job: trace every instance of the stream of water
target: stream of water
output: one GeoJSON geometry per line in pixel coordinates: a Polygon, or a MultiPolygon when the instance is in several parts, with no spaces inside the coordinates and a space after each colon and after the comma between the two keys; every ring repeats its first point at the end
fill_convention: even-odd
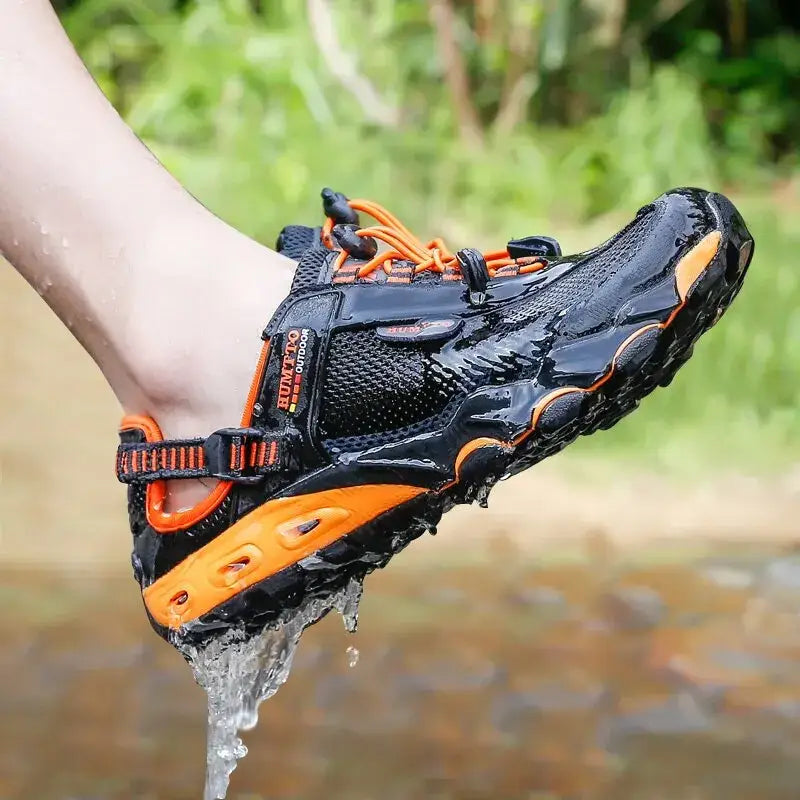
{"type": "MultiPolygon", "coordinates": [[[[340,613],[347,631],[354,634],[358,623],[358,609],[363,590],[362,581],[352,580],[345,589],[324,599],[317,599],[294,611],[276,627],[266,629],[257,635],[246,637],[239,629],[233,628],[201,648],[176,644],[190,665],[196,681],[207,693],[208,707],[206,773],[204,800],[225,800],[231,775],[237,764],[248,752],[238,733],[257,726],[259,705],[274,695],[289,677],[295,653],[304,630],[333,609],[340,613]]],[[[354,656],[347,652],[351,663],[354,656]]]]}

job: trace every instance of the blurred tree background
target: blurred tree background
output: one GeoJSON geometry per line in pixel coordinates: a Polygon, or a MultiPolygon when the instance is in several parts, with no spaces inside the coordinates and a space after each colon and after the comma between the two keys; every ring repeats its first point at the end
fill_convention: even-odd
{"type": "Polygon", "coordinates": [[[755,268],[735,308],[668,392],[658,392],[642,412],[583,450],[633,452],[632,444],[684,468],[687,461],[729,458],[732,465],[779,467],[796,460],[800,438],[800,309],[798,151],[800,140],[800,5],[794,0],[61,0],[55,3],[74,43],[105,93],[162,161],[208,206],[248,233],[270,243],[284,222],[319,219],[318,190],[325,185],[385,203],[427,234],[443,233],[461,246],[538,231],[560,235],[568,250],[596,242],[639,206],[673,185],[698,184],[728,191],[744,211],[757,239],[755,268]]]}

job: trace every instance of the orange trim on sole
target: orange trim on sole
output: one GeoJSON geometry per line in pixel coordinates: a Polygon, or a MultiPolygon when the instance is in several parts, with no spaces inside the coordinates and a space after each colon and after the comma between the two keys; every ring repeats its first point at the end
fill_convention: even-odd
{"type": "Polygon", "coordinates": [[[144,601],[153,619],[163,626],[175,629],[203,615],[240,592],[350,533],[384,513],[426,492],[425,488],[402,485],[363,485],[271,500],[252,511],[206,545],[193,553],[177,566],[143,591],[144,601]]]}
{"type": "Polygon", "coordinates": [[[691,287],[706,268],[718,251],[721,240],[721,231],[715,231],[705,236],[700,242],[681,258],[675,270],[676,286],[681,301],[685,301],[691,287]]]}

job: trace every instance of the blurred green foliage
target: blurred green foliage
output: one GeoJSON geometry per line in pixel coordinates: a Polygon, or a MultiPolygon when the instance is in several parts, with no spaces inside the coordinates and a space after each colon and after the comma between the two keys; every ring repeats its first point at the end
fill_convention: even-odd
{"type": "Polygon", "coordinates": [[[270,243],[286,221],[319,220],[318,191],[324,185],[383,202],[429,235],[442,233],[461,244],[527,233],[541,225],[575,234],[567,246],[583,246],[670,186],[692,184],[726,188],[743,207],[757,239],[756,266],[736,307],[672,386],[596,446],[605,448],[653,439],[665,459],[686,462],[686,447],[743,462],[780,463],[800,442],[797,388],[800,383],[800,285],[794,254],[800,251],[800,232],[789,223],[799,210],[796,173],[800,133],[800,4],[773,0],[293,0],[71,0],[57,4],[68,32],[102,89],[150,147],[196,196],[238,227],[270,243]],[[778,194],[786,214],[775,214],[778,194]]]}

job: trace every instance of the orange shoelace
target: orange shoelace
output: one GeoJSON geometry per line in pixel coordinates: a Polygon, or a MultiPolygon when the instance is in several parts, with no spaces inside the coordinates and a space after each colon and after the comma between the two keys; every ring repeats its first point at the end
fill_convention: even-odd
{"type": "MultiPolygon", "coordinates": [[[[424,244],[395,216],[378,204],[368,200],[355,199],[347,201],[350,207],[373,218],[379,224],[357,230],[356,235],[362,238],[368,237],[380,240],[390,248],[379,253],[359,268],[356,276],[364,278],[380,268],[391,275],[393,260],[409,260],[415,265],[414,273],[418,274],[427,271],[442,273],[449,271],[459,273],[460,267],[457,257],[447,247],[441,237],[424,244]]],[[[520,265],[519,274],[534,272],[546,266],[546,260],[537,258],[512,259],[506,249],[483,253],[490,277],[494,277],[498,270],[516,263],[520,265]]],[[[331,233],[335,223],[329,216],[323,225],[322,238],[328,248],[337,249],[331,233]]],[[[341,268],[350,255],[342,249],[335,264],[335,270],[341,268]]]]}

